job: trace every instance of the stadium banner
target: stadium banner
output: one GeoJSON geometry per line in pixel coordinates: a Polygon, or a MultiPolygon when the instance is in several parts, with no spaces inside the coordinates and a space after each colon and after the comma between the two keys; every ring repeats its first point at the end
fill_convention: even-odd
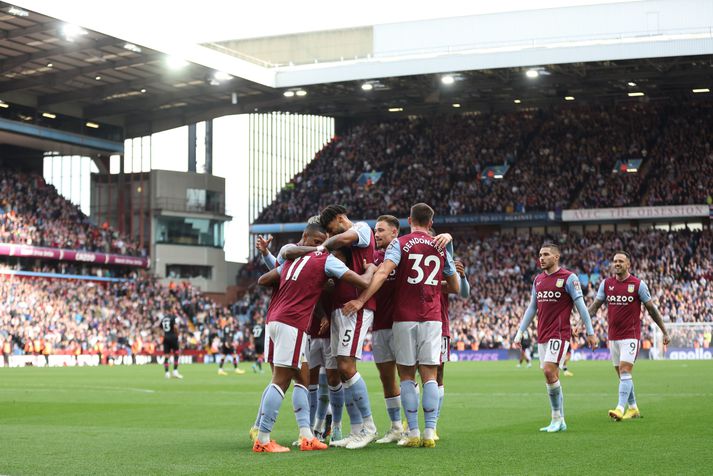
{"type": "Polygon", "coordinates": [[[673,206],[636,207],[614,208],[570,209],[562,211],[562,221],[569,222],[609,220],[628,220],[693,217],[708,217],[710,213],[710,207],[707,205],[677,205],[673,206]]]}
{"type": "MultiPolygon", "coordinates": [[[[437,216],[434,219],[434,224],[495,224],[525,222],[536,222],[557,221],[557,216],[555,212],[532,212],[528,213],[487,213],[471,215],[437,216]]],[[[407,219],[403,221],[407,223],[407,219]]]]}
{"type": "Polygon", "coordinates": [[[27,245],[0,243],[0,256],[13,256],[25,258],[39,258],[63,261],[70,261],[90,263],[94,263],[102,265],[115,265],[148,268],[150,263],[148,257],[139,257],[124,255],[72,250],[53,248],[38,247],[27,245]]]}
{"type": "Polygon", "coordinates": [[[698,348],[668,348],[665,352],[665,358],[672,360],[713,360],[713,348],[698,348]]]}
{"type": "MultiPolygon", "coordinates": [[[[434,225],[453,224],[499,224],[525,222],[529,223],[538,222],[552,222],[561,221],[560,213],[551,211],[549,212],[513,213],[487,213],[470,215],[436,216],[434,219],[434,225]]],[[[297,233],[303,231],[307,224],[306,222],[293,223],[255,224],[250,226],[250,233],[255,234],[280,233],[297,233]]],[[[365,221],[369,226],[373,228],[377,222],[374,218],[369,220],[354,220],[357,221],[365,221]]],[[[398,218],[403,227],[408,223],[408,218],[398,218]]]]}
{"type": "MultiPolygon", "coordinates": [[[[0,355],[0,367],[64,367],[112,365],[134,365],[163,364],[165,357],[161,354],[108,355],[90,354],[69,355],[61,354],[51,354],[49,355],[10,355],[7,362],[0,355]]],[[[204,351],[189,350],[181,352],[179,359],[180,364],[202,363],[205,355],[204,351]]]]}
{"type": "Polygon", "coordinates": [[[80,280],[102,282],[125,282],[128,280],[124,278],[116,278],[102,277],[87,275],[62,274],[25,271],[19,271],[0,269],[0,276],[14,276],[27,278],[28,277],[37,277],[55,279],[65,279],[80,280]]]}

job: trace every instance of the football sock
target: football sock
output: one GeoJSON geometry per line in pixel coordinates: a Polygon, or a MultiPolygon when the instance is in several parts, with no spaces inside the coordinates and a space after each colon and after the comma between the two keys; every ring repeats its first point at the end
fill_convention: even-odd
{"type": "Polygon", "coordinates": [[[404,412],[408,423],[409,431],[409,436],[419,436],[418,415],[419,397],[416,382],[411,380],[405,380],[400,383],[401,393],[401,399],[404,412]]]}
{"type": "Polygon", "coordinates": [[[313,438],[310,425],[310,404],[308,394],[308,389],[299,384],[295,384],[293,389],[292,398],[293,407],[299,430],[301,437],[311,439],[313,438]]]}
{"type": "Polygon", "coordinates": [[[631,391],[628,398],[628,402],[629,408],[633,409],[637,409],[637,405],[634,391],[633,382],[633,378],[632,380],[632,384],[631,391]]]}
{"type": "Polygon", "coordinates": [[[619,396],[617,408],[623,411],[624,406],[628,403],[629,396],[633,389],[633,384],[632,375],[628,372],[621,372],[620,375],[619,392],[619,396]]]}
{"type": "Polygon", "coordinates": [[[444,398],[445,393],[443,384],[438,387],[439,400],[438,403],[437,414],[437,418],[439,418],[444,398]]]}
{"type": "Polygon", "coordinates": [[[263,403],[262,410],[262,417],[260,420],[258,439],[262,444],[267,444],[270,440],[269,436],[278,416],[280,407],[284,398],[284,392],[276,384],[270,384],[267,389],[263,403]]]}
{"type": "Polygon", "coordinates": [[[257,428],[259,427],[263,404],[265,397],[269,388],[269,386],[265,388],[261,397],[260,404],[255,422],[254,427],[257,428]]]}
{"type": "Polygon", "coordinates": [[[332,409],[332,416],[333,426],[341,428],[341,424],[343,411],[345,400],[344,390],[341,382],[337,387],[329,386],[329,395],[330,405],[332,409]]]}
{"type": "Polygon", "coordinates": [[[164,366],[165,372],[169,372],[169,364],[170,366],[169,360],[169,356],[164,356],[164,366]]]}
{"type": "Polygon", "coordinates": [[[311,424],[314,423],[317,409],[318,399],[318,385],[309,385],[309,420],[311,424]]]}
{"type": "Polygon", "coordinates": [[[358,372],[344,384],[345,388],[351,388],[352,393],[355,404],[361,413],[363,420],[371,416],[371,410],[367,387],[365,382],[361,377],[358,372]]]}
{"type": "Polygon", "coordinates": [[[422,406],[424,413],[425,428],[432,429],[436,428],[438,414],[437,412],[438,408],[439,396],[438,383],[434,380],[429,380],[423,384],[422,406]]]}
{"type": "Polygon", "coordinates": [[[546,384],[547,389],[550,401],[552,414],[552,418],[555,419],[562,418],[561,406],[562,402],[562,391],[560,382],[559,380],[552,384],[546,384]]]}
{"type": "Polygon", "coordinates": [[[319,377],[318,394],[317,406],[316,410],[315,421],[313,428],[323,431],[327,413],[329,408],[329,388],[327,382],[327,378],[325,373],[320,373],[319,377]]]}
{"type": "Polygon", "coordinates": [[[225,360],[225,357],[223,357],[220,362],[219,367],[221,369],[223,368],[225,360]]]}
{"type": "Polygon", "coordinates": [[[359,432],[363,424],[363,419],[361,413],[359,409],[354,402],[353,389],[343,384],[345,407],[350,419],[351,428],[353,433],[359,432]]]}
{"type": "Polygon", "coordinates": [[[179,355],[175,353],[174,358],[173,370],[176,371],[178,367],[179,363],[179,355]]]}
{"type": "Polygon", "coordinates": [[[400,395],[393,397],[385,398],[386,408],[393,428],[393,424],[398,422],[401,427],[401,399],[400,395]]]}

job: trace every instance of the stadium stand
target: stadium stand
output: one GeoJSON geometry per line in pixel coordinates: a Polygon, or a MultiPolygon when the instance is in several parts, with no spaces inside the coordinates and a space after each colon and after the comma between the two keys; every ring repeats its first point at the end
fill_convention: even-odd
{"type": "Polygon", "coordinates": [[[353,217],[372,217],[384,212],[404,217],[415,200],[433,203],[440,214],[458,215],[491,212],[557,211],[566,208],[583,208],[696,203],[712,203],[710,173],[713,164],[713,152],[709,141],[712,119],[711,106],[704,103],[691,103],[674,107],[644,103],[625,103],[614,106],[583,106],[518,112],[451,116],[359,124],[329,143],[306,169],[294,177],[256,221],[260,223],[304,221],[327,203],[348,203],[353,217]],[[483,172],[491,165],[508,165],[509,169],[501,181],[483,172]],[[624,166],[628,159],[643,160],[635,174],[624,166]],[[362,174],[381,173],[377,180],[359,181],[362,174]]]}
{"type": "MultiPolygon", "coordinates": [[[[183,348],[210,350],[217,347],[217,332],[232,315],[230,310],[202,296],[199,290],[185,283],[165,285],[146,272],[122,267],[97,266],[80,263],[11,257],[0,261],[0,341],[11,341],[13,353],[67,354],[84,353],[108,355],[123,355],[140,352],[152,353],[159,349],[161,334],[157,325],[159,313],[164,312],[166,304],[182,319],[186,337],[183,348]],[[16,274],[23,271],[41,275],[16,274]],[[99,281],[103,278],[115,278],[110,281],[99,281]]],[[[120,235],[109,226],[94,226],[77,207],[59,195],[41,176],[12,170],[2,170],[0,174],[0,242],[89,251],[100,251],[136,255],[146,254],[136,243],[120,235]]],[[[241,329],[237,334],[239,344],[246,343],[248,334],[241,329]]]]}
{"type": "MultiPolygon", "coordinates": [[[[633,263],[632,272],[649,284],[664,319],[671,322],[713,322],[713,293],[708,285],[713,276],[713,267],[710,256],[713,252],[713,234],[709,231],[698,232],[684,231],[673,232],[652,229],[638,232],[607,233],[563,234],[556,239],[562,250],[562,262],[565,267],[577,272],[583,285],[586,303],[593,300],[600,281],[608,276],[612,257],[617,250],[625,249],[631,251],[633,263]]],[[[467,301],[452,298],[450,306],[452,345],[455,349],[481,349],[510,348],[512,338],[528,303],[534,276],[539,273],[537,254],[541,244],[555,238],[539,235],[504,235],[496,234],[486,238],[455,237],[456,257],[464,261],[471,286],[471,299],[467,301]]],[[[269,301],[269,291],[254,286],[239,302],[245,319],[257,313],[265,315],[269,301]]],[[[606,311],[601,309],[594,321],[594,327],[602,346],[606,346],[606,311]]],[[[646,318],[642,338],[649,347],[652,343],[652,322],[646,318]]],[[[578,346],[584,346],[584,337],[580,329],[574,340],[578,346]]],[[[260,261],[254,261],[255,271],[260,269],[260,261]]]]}
{"type": "MultiPolygon", "coordinates": [[[[346,202],[353,216],[373,217],[380,213],[406,214],[412,201],[422,200],[441,205],[442,213],[456,215],[492,211],[505,212],[576,207],[624,206],[642,204],[711,203],[710,185],[713,154],[708,140],[712,108],[702,105],[672,109],[648,104],[625,104],[614,107],[582,107],[544,111],[467,115],[361,124],[329,143],[260,216],[262,222],[289,221],[314,214],[321,203],[346,202]],[[613,173],[617,163],[632,157],[645,159],[639,174],[613,173]],[[484,171],[495,163],[511,167],[503,180],[496,180],[484,171]],[[359,184],[358,178],[367,172],[381,172],[381,177],[359,184]]],[[[6,263],[4,269],[127,279],[108,283],[47,278],[3,277],[0,283],[2,338],[13,342],[15,352],[35,352],[34,340],[55,352],[96,352],[125,353],[154,349],[161,342],[155,318],[163,308],[163,294],[185,322],[186,348],[217,350],[219,329],[229,318],[239,321],[238,343],[244,346],[249,341],[247,329],[257,315],[265,315],[270,293],[255,287],[255,279],[265,269],[257,258],[241,271],[240,278],[249,290],[229,309],[214,303],[187,284],[167,288],[150,275],[122,269],[42,261],[6,263]]],[[[713,297],[707,284],[713,276],[711,231],[647,231],[614,234],[606,233],[564,234],[557,238],[564,250],[563,263],[578,272],[591,300],[615,250],[628,248],[634,256],[634,273],[648,281],[663,315],[671,321],[712,322],[713,297]]],[[[546,236],[494,235],[484,238],[456,237],[457,255],[466,262],[473,292],[471,301],[453,300],[451,308],[452,344],[457,349],[507,348],[528,300],[532,277],[537,272],[536,251],[546,236]]],[[[0,242],[139,255],[146,252],[107,226],[95,226],[39,176],[4,169],[0,174],[0,242]]],[[[601,311],[594,326],[603,343],[606,339],[601,311]]],[[[648,329],[643,338],[651,340],[648,329]]]]}
{"type": "Polygon", "coordinates": [[[13,170],[1,170],[0,175],[0,242],[48,247],[122,254],[122,255],[145,256],[147,251],[139,248],[138,244],[115,231],[107,224],[100,226],[93,225],[79,208],[59,195],[54,187],[47,184],[40,175],[25,173],[13,170]]]}

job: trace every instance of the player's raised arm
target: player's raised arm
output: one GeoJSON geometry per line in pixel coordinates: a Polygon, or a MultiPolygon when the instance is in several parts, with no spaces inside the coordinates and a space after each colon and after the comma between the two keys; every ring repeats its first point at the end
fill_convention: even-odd
{"type": "Polygon", "coordinates": [[[318,251],[322,248],[317,247],[297,245],[293,245],[288,247],[283,247],[283,248],[278,256],[285,261],[292,261],[308,254],[315,251],[318,251]]]}
{"type": "Polygon", "coordinates": [[[524,333],[527,328],[534,318],[537,312],[537,296],[536,291],[535,284],[533,283],[530,302],[527,308],[519,326],[513,342],[515,345],[519,347],[524,333]]]}
{"type": "Polygon", "coordinates": [[[262,286],[274,286],[279,285],[280,281],[280,275],[281,267],[273,269],[266,273],[261,276],[258,280],[258,284],[262,286]]]}
{"type": "Polygon", "coordinates": [[[359,241],[359,234],[356,229],[350,229],[343,232],[333,236],[327,239],[323,244],[324,248],[330,251],[345,247],[349,247],[352,246],[359,241]]]}
{"type": "MultiPolygon", "coordinates": [[[[460,278],[456,270],[454,261],[452,255],[452,251],[450,251],[446,250],[444,264],[443,274],[445,278],[447,284],[447,288],[449,293],[458,294],[460,293],[460,278]]],[[[452,250],[452,246],[449,248],[452,250]]]]}
{"type": "Polygon", "coordinates": [[[269,250],[269,246],[272,241],[273,237],[270,235],[266,238],[261,235],[258,235],[256,243],[256,248],[262,255],[264,257],[269,254],[271,254],[269,250]]]}
{"type": "Polygon", "coordinates": [[[589,307],[588,310],[590,317],[595,316],[599,309],[603,304],[606,300],[605,291],[605,280],[602,280],[600,285],[595,299],[589,307]]]}
{"type": "Polygon", "coordinates": [[[653,302],[649,289],[645,282],[641,281],[639,288],[639,297],[650,316],[662,332],[664,345],[668,345],[670,342],[670,337],[667,331],[662,317],[659,311],[653,302]]]}
{"type": "Polygon", "coordinates": [[[581,289],[581,285],[578,278],[575,274],[571,274],[567,280],[565,287],[566,291],[569,293],[580,316],[585,325],[588,343],[593,350],[597,346],[597,340],[593,328],[589,312],[584,302],[583,295],[581,289]]]}
{"type": "Polygon", "coordinates": [[[459,260],[455,261],[456,272],[460,278],[460,291],[459,296],[464,299],[468,299],[470,296],[470,285],[467,276],[465,272],[465,267],[463,262],[459,260]]]}

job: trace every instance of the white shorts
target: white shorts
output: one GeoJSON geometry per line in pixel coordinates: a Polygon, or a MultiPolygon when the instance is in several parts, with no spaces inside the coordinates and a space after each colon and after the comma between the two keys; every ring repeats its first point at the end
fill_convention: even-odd
{"type": "Polygon", "coordinates": [[[356,313],[348,316],[343,315],[341,308],[333,311],[332,318],[330,340],[331,351],[335,360],[337,356],[361,358],[363,344],[369,329],[373,321],[373,310],[363,309],[356,313]]]}
{"type": "Polygon", "coordinates": [[[267,362],[272,363],[276,366],[283,367],[299,368],[304,357],[304,353],[307,337],[305,333],[294,327],[284,323],[272,321],[266,325],[265,346],[265,352],[267,356],[267,362]]]}
{"type": "Polygon", "coordinates": [[[406,366],[425,365],[440,365],[441,361],[441,349],[442,323],[438,321],[414,322],[411,321],[407,322],[394,322],[393,327],[394,344],[396,361],[397,364],[406,366]]]}
{"type": "Polygon", "coordinates": [[[373,340],[372,347],[373,358],[375,363],[382,363],[395,361],[393,330],[391,329],[382,329],[371,332],[373,340]]]}
{"type": "Polygon", "coordinates": [[[310,369],[317,367],[325,367],[329,356],[329,338],[321,337],[310,337],[310,344],[308,352],[308,363],[310,369]]]}
{"type": "Polygon", "coordinates": [[[565,358],[570,344],[568,340],[556,339],[551,339],[546,343],[538,343],[538,353],[540,361],[540,368],[544,368],[544,362],[555,363],[561,368],[564,364],[565,358]]]}
{"type": "Polygon", "coordinates": [[[609,348],[613,365],[615,366],[619,366],[620,362],[625,362],[634,364],[638,355],[639,347],[639,341],[636,339],[625,339],[621,340],[615,340],[609,341],[609,348]]]}
{"type": "Polygon", "coordinates": [[[441,336],[441,363],[444,363],[449,361],[450,357],[450,337],[445,336],[441,336]]]}

